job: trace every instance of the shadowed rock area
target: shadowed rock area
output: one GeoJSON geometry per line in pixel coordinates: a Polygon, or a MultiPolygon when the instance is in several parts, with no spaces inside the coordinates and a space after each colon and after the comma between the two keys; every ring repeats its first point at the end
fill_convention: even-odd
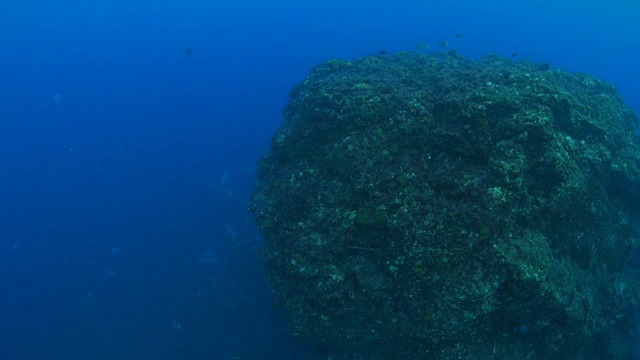
{"type": "Polygon", "coordinates": [[[259,163],[259,180],[251,206],[266,239],[264,266],[278,303],[287,311],[292,331],[335,359],[632,359],[638,338],[640,206],[640,153],[636,135],[637,119],[612,86],[586,74],[571,74],[542,65],[490,55],[477,61],[450,54],[401,53],[390,56],[372,56],[352,61],[333,60],[314,68],[309,76],[292,90],[284,115],[284,125],[274,136],[269,154],[259,163]]]}

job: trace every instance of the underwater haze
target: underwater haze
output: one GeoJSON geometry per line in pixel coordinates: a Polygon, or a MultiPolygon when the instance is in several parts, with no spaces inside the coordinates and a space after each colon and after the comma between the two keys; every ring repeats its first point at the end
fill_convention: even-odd
{"type": "Polygon", "coordinates": [[[282,125],[282,112],[292,87],[306,77],[313,66],[331,59],[350,59],[375,54],[405,51],[446,52],[453,50],[466,57],[478,58],[490,53],[549,64],[552,69],[588,73],[614,85],[630,108],[640,111],[640,71],[636,68],[640,50],[640,3],[628,1],[419,1],[161,0],[152,2],[114,0],[110,1],[7,1],[0,17],[0,204],[0,359],[322,359],[320,355],[289,332],[286,317],[274,301],[259,261],[263,240],[248,205],[256,181],[256,163],[268,150],[273,133],[282,125]]]}

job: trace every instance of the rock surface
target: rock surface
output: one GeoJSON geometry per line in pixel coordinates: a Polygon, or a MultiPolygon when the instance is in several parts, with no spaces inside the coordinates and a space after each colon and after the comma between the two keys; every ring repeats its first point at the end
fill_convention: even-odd
{"type": "Polygon", "coordinates": [[[637,315],[640,296],[638,260],[640,234],[640,148],[637,142],[637,118],[611,86],[589,75],[552,70],[548,65],[506,59],[491,55],[475,61],[453,54],[400,53],[392,56],[372,56],[352,61],[333,60],[314,68],[308,78],[294,88],[284,114],[285,124],[274,136],[269,154],[259,163],[259,180],[251,206],[266,239],[264,262],[268,280],[289,318],[292,331],[336,359],[630,359],[638,342],[637,315]]]}

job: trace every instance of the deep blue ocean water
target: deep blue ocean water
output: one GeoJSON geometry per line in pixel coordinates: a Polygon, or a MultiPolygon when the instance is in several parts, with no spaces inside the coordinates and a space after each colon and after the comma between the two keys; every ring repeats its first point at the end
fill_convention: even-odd
{"type": "Polygon", "coordinates": [[[258,260],[262,239],[247,208],[255,177],[255,163],[268,149],[270,138],[282,121],[281,113],[292,86],[303,79],[313,65],[333,58],[348,59],[386,51],[412,50],[421,42],[440,52],[438,41],[448,38],[449,48],[474,58],[493,53],[549,63],[552,68],[590,73],[615,85],[628,105],[640,111],[640,72],[636,66],[640,50],[640,4],[629,1],[394,1],[334,0],[314,1],[196,0],[122,1],[5,1],[0,12],[0,283],[0,359],[313,359],[312,351],[289,334],[284,316],[274,305],[258,260]]]}

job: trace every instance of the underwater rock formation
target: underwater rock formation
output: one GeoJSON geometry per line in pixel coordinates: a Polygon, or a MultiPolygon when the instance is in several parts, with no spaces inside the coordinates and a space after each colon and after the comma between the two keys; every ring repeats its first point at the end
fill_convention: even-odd
{"type": "Polygon", "coordinates": [[[571,74],[542,65],[490,55],[478,60],[444,54],[403,53],[345,61],[333,60],[314,68],[306,79],[292,90],[284,115],[284,125],[274,136],[269,154],[259,163],[259,179],[251,206],[265,237],[264,266],[278,303],[286,309],[292,332],[336,359],[630,359],[638,341],[637,314],[640,297],[638,246],[640,235],[640,149],[637,142],[637,119],[612,86],[586,74],[571,74]]]}

